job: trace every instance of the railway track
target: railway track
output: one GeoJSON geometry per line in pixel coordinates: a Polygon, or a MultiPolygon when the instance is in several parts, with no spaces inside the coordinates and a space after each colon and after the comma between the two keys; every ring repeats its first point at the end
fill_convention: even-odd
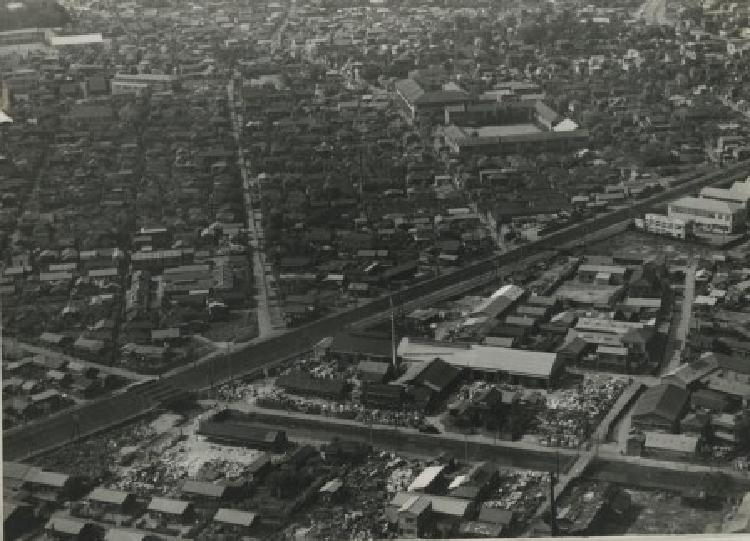
{"type": "MultiPolygon", "coordinates": [[[[315,321],[285,333],[234,351],[230,354],[213,357],[200,364],[187,366],[162,378],[148,386],[148,395],[137,387],[117,396],[108,397],[3,433],[3,453],[6,460],[17,460],[51,450],[71,441],[129,421],[158,407],[162,402],[159,397],[173,395],[172,389],[195,391],[209,387],[221,381],[255,372],[282,359],[292,357],[309,349],[322,338],[333,335],[348,325],[390,311],[390,296],[383,296],[365,305],[315,321]]],[[[438,291],[494,272],[501,267],[577,241],[592,233],[625,221],[678,197],[692,193],[704,186],[729,182],[746,177],[750,172],[750,159],[712,172],[692,172],[681,176],[674,187],[624,208],[569,227],[505,253],[482,260],[463,268],[419,283],[391,294],[394,305],[404,305],[438,291]]]]}

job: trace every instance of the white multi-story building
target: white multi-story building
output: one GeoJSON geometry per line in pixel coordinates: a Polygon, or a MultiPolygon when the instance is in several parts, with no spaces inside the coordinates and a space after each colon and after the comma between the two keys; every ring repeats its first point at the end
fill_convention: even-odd
{"type": "Polygon", "coordinates": [[[695,228],[708,232],[717,233],[733,233],[738,231],[744,226],[746,214],[744,206],[740,204],[704,198],[684,197],[670,203],[668,207],[668,217],[678,219],[693,223],[695,228]]]}
{"type": "Polygon", "coordinates": [[[650,213],[645,215],[643,221],[638,221],[637,226],[649,232],[681,239],[685,239],[692,231],[691,223],[683,219],[657,214],[650,213]]]}
{"type": "Polygon", "coordinates": [[[168,92],[173,90],[178,81],[177,77],[173,75],[155,74],[125,74],[122,73],[115,75],[111,82],[111,91],[113,95],[126,94],[138,94],[144,92],[148,89],[154,92],[168,92]]]}

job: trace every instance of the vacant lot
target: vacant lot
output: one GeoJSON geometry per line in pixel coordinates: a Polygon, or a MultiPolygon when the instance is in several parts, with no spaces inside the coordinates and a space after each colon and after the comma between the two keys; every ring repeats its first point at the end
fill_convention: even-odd
{"type": "Polygon", "coordinates": [[[638,256],[646,258],[666,258],[670,259],[681,256],[688,257],[691,251],[694,256],[709,256],[718,252],[711,248],[655,235],[631,231],[628,231],[600,242],[593,243],[587,246],[587,253],[593,253],[609,255],[615,254],[622,255],[638,256]]]}

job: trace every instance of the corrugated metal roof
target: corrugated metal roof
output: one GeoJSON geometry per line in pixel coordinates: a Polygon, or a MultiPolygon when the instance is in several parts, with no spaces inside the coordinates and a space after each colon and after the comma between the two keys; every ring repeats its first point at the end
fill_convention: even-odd
{"type": "Polygon", "coordinates": [[[442,473],[446,466],[429,466],[424,469],[412,482],[407,489],[411,492],[425,489],[442,473]]]}
{"type": "Polygon", "coordinates": [[[430,343],[413,341],[407,337],[402,339],[398,347],[398,355],[407,360],[427,360],[439,358],[454,366],[473,369],[500,372],[506,372],[519,375],[545,378],[550,377],[556,368],[557,358],[555,353],[531,351],[500,347],[481,345],[471,345],[467,348],[451,347],[451,344],[430,343]]]}
{"type": "Polygon", "coordinates": [[[88,499],[93,501],[120,505],[125,502],[129,495],[127,492],[117,490],[113,490],[101,487],[96,488],[88,495],[88,499]]]}
{"type": "MultiPolygon", "coordinates": [[[[683,197],[669,204],[669,208],[670,214],[677,206],[689,210],[700,210],[713,212],[732,213],[736,212],[743,207],[741,205],[713,199],[707,199],[692,197],[683,197]]],[[[678,209],[674,212],[680,212],[678,209]]]]}
{"type": "Polygon", "coordinates": [[[190,504],[186,501],[155,497],[151,501],[148,507],[148,511],[154,511],[164,513],[166,514],[181,515],[187,510],[190,504]]]}
{"type": "Polygon", "coordinates": [[[255,520],[257,515],[254,513],[246,512],[232,509],[220,508],[214,517],[214,522],[219,522],[228,524],[244,526],[248,527],[252,525],[255,520]]]}

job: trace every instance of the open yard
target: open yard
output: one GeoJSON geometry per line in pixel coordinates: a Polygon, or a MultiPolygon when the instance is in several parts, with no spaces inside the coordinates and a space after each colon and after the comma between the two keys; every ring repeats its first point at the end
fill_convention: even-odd
{"type": "Polygon", "coordinates": [[[627,231],[621,234],[616,235],[605,240],[587,245],[586,249],[587,253],[594,253],[606,255],[616,254],[642,257],[648,259],[652,258],[658,260],[665,257],[669,259],[677,257],[688,257],[691,252],[695,256],[711,257],[709,256],[717,251],[709,247],[687,242],[635,231],[627,231]]]}

